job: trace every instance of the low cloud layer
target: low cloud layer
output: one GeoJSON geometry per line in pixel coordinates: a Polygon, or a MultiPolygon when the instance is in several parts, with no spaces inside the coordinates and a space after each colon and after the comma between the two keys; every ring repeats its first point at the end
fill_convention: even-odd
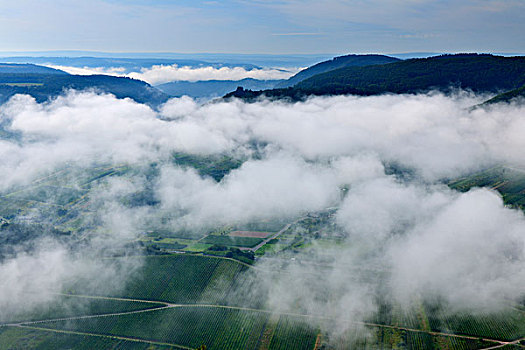
{"type": "Polygon", "coordinates": [[[417,225],[404,237],[399,238],[390,248],[393,276],[392,281],[397,297],[405,300],[418,295],[443,297],[454,305],[455,309],[479,309],[501,306],[504,301],[517,300],[522,297],[525,289],[525,218],[522,212],[505,208],[500,197],[494,192],[487,190],[473,190],[468,193],[450,198],[448,203],[435,211],[433,215],[424,220],[418,220],[417,225]]]}
{"type": "MultiPolygon", "coordinates": [[[[419,297],[443,300],[455,310],[470,308],[498,308],[506,301],[520,298],[525,287],[525,220],[521,211],[506,208],[497,193],[486,189],[460,193],[450,190],[443,182],[481,169],[503,164],[519,169],[524,163],[525,106],[509,104],[474,110],[469,109],[487,97],[460,92],[451,97],[440,94],[313,98],[296,104],[262,101],[250,105],[237,100],[200,105],[188,98],[172,99],[156,111],[127,99],[121,101],[110,95],[72,92],[42,105],[27,96],[14,96],[0,111],[4,138],[0,143],[1,188],[5,193],[66,167],[82,172],[96,165],[129,167],[134,170],[101,183],[89,191],[93,214],[85,221],[92,226],[90,244],[94,251],[107,249],[107,242],[133,240],[143,230],[162,221],[174,229],[185,228],[194,231],[233,223],[294,218],[330,207],[334,209],[333,226],[341,242],[336,248],[314,244],[306,254],[297,253],[297,261],[279,269],[284,273],[267,281],[268,306],[280,310],[322,313],[341,321],[361,321],[377,311],[377,294],[385,293],[406,306],[419,297]],[[243,163],[219,181],[200,175],[195,169],[178,166],[171,157],[175,152],[201,156],[228,156],[243,163]],[[126,205],[126,199],[138,192],[149,194],[155,204],[126,205]]],[[[1,278],[24,281],[23,289],[32,287],[30,266],[42,264],[58,271],[68,262],[69,250],[59,244],[19,254],[0,264],[1,278]]],[[[0,297],[0,307],[8,295],[15,295],[18,289],[6,290],[0,297]]],[[[63,285],[55,279],[50,286],[63,285]]]]}
{"type": "Polygon", "coordinates": [[[260,80],[274,80],[287,79],[299,71],[299,69],[289,70],[291,69],[262,68],[246,69],[243,67],[221,67],[207,66],[201,67],[183,66],[175,65],[155,65],[151,67],[142,68],[136,72],[126,72],[125,68],[115,67],[77,67],[54,65],[46,65],[46,66],[64,71],[71,74],[86,75],[107,74],[105,75],[123,76],[132,78],[142,80],[153,85],[157,85],[174,81],[189,81],[193,82],[197,81],[220,80],[240,80],[250,78],[260,80]]]}
{"type": "Polygon", "coordinates": [[[202,179],[195,171],[172,168],[165,168],[161,174],[158,190],[163,209],[173,211],[187,213],[176,222],[189,226],[201,226],[205,223],[219,225],[273,218],[278,219],[289,218],[305,212],[337,204],[339,197],[338,187],[341,183],[337,177],[338,169],[328,168],[307,163],[299,158],[278,154],[269,159],[249,161],[226,177],[219,184],[211,179],[202,179]]]}

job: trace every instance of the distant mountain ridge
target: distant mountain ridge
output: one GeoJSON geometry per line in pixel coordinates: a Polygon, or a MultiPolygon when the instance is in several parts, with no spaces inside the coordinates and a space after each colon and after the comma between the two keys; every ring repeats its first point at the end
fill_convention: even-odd
{"type": "Polygon", "coordinates": [[[260,90],[275,88],[274,87],[283,80],[259,80],[250,78],[246,78],[241,80],[215,80],[191,82],[187,81],[176,81],[163,84],[157,85],[155,87],[171,96],[178,97],[186,95],[195,98],[208,98],[219,97],[235,89],[240,86],[245,89],[260,90]]]}
{"type": "Polygon", "coordinates": [[[380,64],[385,64],[400,61],[398,58],[376,54],[372,54],[360,55],[352,54],[348,55],[335,57],[331,60],[321,62],[299,72],[287,80],[277,85],[276,88],[282,88],[291,87],[309,78],[319,74],[347,67],[357,67],[380,64]]]}
{"type": "Polygon", "coordinates": [[[140,103],[144,103],[154,107],[169,100],[169,96],[148,84],[142,81],[129,78],[103,75],[92,75],[86,76],[63,74],[40,74],[32,73],[18,74],[0,73],[0,103],[7,101],[10,97],[16,94],[27,94],[32,96],[39,102],[43,102],[52,97],[58,96],[68,89],[82,90],[91,89],[100,92],[113,94],[118,98],[130,98],[140,103]]]}
{"type": "Polygon", "coordinates": [[[47,67],[33,64],[23,63],[0,63],[0,74],[60,74],[65,75],[69,74],[64,71],[47,67]]]}
{"type": "Polygon", "coordinates": [[[225,97],[236,97],[249,100],[257,98],[262,95],[272,98],[286,98],[294,100],[299,100],[311,95],[338,95],[343,94],[366,95],[373,95],[387,93],[415,93],[433,90],[448,91],[452,88],[468,89],[477,92],[490,92],[497,93],[518,88],[525,85],[525,57],[505,57],[486,54],[458,54],[454,55],[444,55],[427,58],[412,59],[385,64],[342,68],[319,74],[305,80],[290,88],[259,91],[239,90],[226,95],[225,97]]]}
{"type": "Polygon", "coordinates": [[[248,70],[262,68],[253,64],[247,64],[235,65],[218,62],[206,62],[201,60],[181,59],[166,59],[144,58],[115,58],[93,57],[35,57],[23,56],[21,57],[6,57],[1,59],[7,62],[20,63],[31,63],[37,65],[48,66],[46,65],[82,68],[89,68],[120,69],[122,73],[139,72],[144,68],[149,68],[153,66],[172,66],[170,65],[197,67],[205,67],[210,66],[218,68],[225,67],[242,67],[248,70]]]}

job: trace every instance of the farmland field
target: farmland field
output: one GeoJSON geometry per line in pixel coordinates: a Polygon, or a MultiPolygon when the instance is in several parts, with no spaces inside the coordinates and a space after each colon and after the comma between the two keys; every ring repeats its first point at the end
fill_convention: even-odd
{"type": "Polygon", "coordinates": [[[257,238],[245,236],[228,236],[210,235],[199,241],[202,243],[211,244],[215,244],[228,246],[241,247],[253,247],[262,242],[264,240],[261,238],[257,238]]]}
{"type": "MultiPolygon", "coordinates": [[[[146,340],[152,340],[196,348],[202,345],[206,345],[208,349],[256,349],[260,346],[259,342],[268,322],[270,314],[265,312],[221,308],[215,307],[177,307],[140,314],[126,316],[81,320],[74,322],[52,322],[40,324],[40,327],[109,335],[131,336],[146,340]]],[[[315,330],[308,327],[300,320],[295,317],[281,316],[278,320],[276,327],[272,329],[271,341],[269,345],[269,349],[308,349],[313,348],[317,334],[315,330]]]]}
{"type": "Polygon", "coordinates": [[[32,321],[80,316],[127,312],[156,308],[164,306],[163,304],[150,303],[135,301],[129,301],[106,299],[91,298],[75,296],[62,295],[57,297],[54,301],[45,306],[32,308],[30,312],[24,312],[8,315],[0,320],[1,323],[15,323],[27,321],[32,321]]]}
{"type": "Polygon", "coordinates": [[[508,341],[514,341],[525,337],[525,312],[509,308],[503,312],[481,314],[483,315],[461,314],[447,315],[446,311],[443,315],[436,314],[429,315],[429,320],[432,330],[441,331],[453,330],[455,333],[479,337],[483,337],[508,341]]]}
{"type": "MultiPolygon", "coordinates": [[[[137,269],[120,289],[109,292],[98,289],[76,288],[86,281],[78,280],[47,306],[9,315],[0,321],[0,349],[194,349],[204,344],[209,349],[406,349],[444,349],[473,350],[498,346],[502,349],[522,349],[525,335],[525,314],[523,305],[510,305],[504,312],[452,312],[446,305],[421,303],[406,309],[399,305],[381,300],[378,314],[366,319],[363,324],[334,324],[321,309],[318,314],[305,315],[299,304],[290,311],[277,312],[266,304],[267,291],[257,283],[257,277],[271,281],[281,275],[280,266],[288,266],[297,252],[302,252],[302,267],[331,264],[333,257],[307,253],[321,246],[331,251],[340,250],[345,238],[334,233],[333,210],[325,210],[283,222],[258,222],[241,226],[223,225],[197,232],[182,230],[175,231],[162,227],[143,232],[137,240],[139,256],[131,256],[125,259],[137,259],[137,269]],[[254,247],[270,235],[282,230],[281,234],[257,250],[255,262],[251,251],[236,249],[254,247]],[[262,263],[273,259],[279,263],[275,269],[269,269],[262,263]],[[252,254],[246,261],[238,252],[252,254]],[[332,329],[341,329],[341,332],[327,332],[332,329]]],[[[66,237],[78,233],[90,220],[92,205],[86,196],[91,186],[112,176],[126,174],[132,170],[124,166],[107,167],[101,166],[80,174],[65,170],[46,175],[32,184],[11,190],[0,197],[0,226],[18,230],[19,238],[29,231],[28,225],[15,218],[33,213],[38,209],[40,213],[53,213],[55,218],[51,232],[66,237]]],[[[450,182],[449,187],[464,192],[475,186],[487,186],[500,192],[508,205],[522,207],[525,178],[518,170],[503,167],[492,169],[450,182]]],[[[130,205],[150,200],[147,193],[122,197],[122,202],[130,205]]],[[[108,264],[120,261],[119,254],[103,256],[108,264]]],[[[4,234],[0,239],[8,241],[17,237],[4,234]]],[[[304,278],[314,274],[307,269],[304,278]]],[[[373,275],[385,273],[380,269],[373,275]]]]}
{"type": "Polygon", "coordinates": [[[261,238],[265,238],[271,234],[271,232],[251,231],[233,231],[229,233],[229,236],[234,237],[248,237],[261,238]]]}
{"type": "Polygon", "coordinates": [[[235,280],[236,276],[246,269],[246,266],[231,260],[190,255],[170,255],[168,256],[160,256],[148,257],[137,278],[130,281],[124,290],[116,296],[128,298],[154,300],[175,303],[222,302],[235,280]]]}
{"type": "Polygon", "coordinates": [[[244,275],[251,268],[229,259],[179,254],[147,257],[141,270],[122,291],[92,299],[80,296],[63,296],[73,307],[68,311],[52,307],[38,313],[13,319],[20,325],[0,327],[0,348],[20,349],[25,348],[44,349],[52,344],[66,348],[81,349],[92,347],[103,349],[194,349],[204,344],[209,349],[315,349],[346,349],[350,348],[375,349],[447,349],[470,350],[486,348],[497,345],[504,345],[503,341],[516,341],[525,337],[525,315],[519,307],[503,313],[473,316],[469,314],[451,314],[445,309],[426,305],[404,311],[396,305],[383,307],[381,315],[358,329],[351,323],[346,326],[347,330],[340,334],[326,334],[321,329],[334,328],[329,319],[288,314],[271,313],[249,298],[258,299],[257,293],[236,294],[236,303],[232,304],[229,296],[239,290],[251,288],[250,281],[244,275]],[[136,300],[161,301],[160,304],[141,303],[136,300]],[[75,304],[75,300],[85,299],[91,302],[75,304]],[[257,308],[245,307],[251,302],[257,308]],[[43,320],[35,324],[30,320],[43,320]],[[117,313],[117,315],[97,316],[117,313]],[[82,315],[94,315],[86,318],[82,315]]]}
{"type": "Polygon", "coordinates": [[[455,180],[449,183],[449,186],[454,189],[461,191],[467,191],[474,187],[487,187],[498,191],[502,196],[506,204],[524,209],[525,207],[525,170],[517,168],[501,166],[501,167],[492,168],[460,179],[455,180]]]}
{"type": "Polygon", "coordinates": [[[35,349],[39,350],[52,349],[74,349],[81,350],[104,349],[135,350],[164,350],[173,349],[172,347],[142,342],[89,335],[85,335],[51,332],[44,330],[30,328],[8,327],[4,327],[0,329],[0,348],[7,350],[12,350],[35,349]]]}

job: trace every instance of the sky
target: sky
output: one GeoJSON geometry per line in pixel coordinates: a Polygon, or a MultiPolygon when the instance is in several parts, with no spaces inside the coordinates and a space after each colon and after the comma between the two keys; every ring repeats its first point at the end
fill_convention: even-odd
{"type": "Polygon", "coordinates": [[[0,0],[0,51],[91,50],[109,52],[241,53],[288,54],[351,53],[456,52],[500,52],[521,53],[525,51],[525,0],[289,0],[227,0],[223,1],[163,0],[56,0],[50,1],[28,0],[0,0]]]}

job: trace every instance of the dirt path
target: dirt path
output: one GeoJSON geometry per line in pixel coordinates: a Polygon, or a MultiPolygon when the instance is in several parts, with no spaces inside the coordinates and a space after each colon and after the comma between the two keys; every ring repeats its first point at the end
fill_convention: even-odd
{"type": "Polygon", "coordinates": [[[322,341],[322,335],[320,332],[317,336],[316,341],[314,347],[314,349],[312,350],[319,350],[321,349],[322,341]]]}
{"type": "Polygon", "coordinates": [[[87,315],[66,317],[60,318],[42,320],[30,321],[25,321],[21,322],[11,323],[4,324],[4,326],[22,326],[38,324],[50,322],[54,322],[75,320],[86,319],[107,317],[116,316],[121,316],[133,314],[143,313],[155,311],[169,308],[177,306],[164,306],[162,307],[154,308],[138,310],[124,312],[103,314],[87,315]]]}
{"type": "Polygon", "coordinates": [[[520,347],[521,348],[525,349],[525,346],[520,344],[520,342],[525,340],[525,338],[523,338],[507,343],[503,343],[498,345],[480,349],[478,350],[488,350],[501,348],[507,345],[516,345],[520,347]]]}

